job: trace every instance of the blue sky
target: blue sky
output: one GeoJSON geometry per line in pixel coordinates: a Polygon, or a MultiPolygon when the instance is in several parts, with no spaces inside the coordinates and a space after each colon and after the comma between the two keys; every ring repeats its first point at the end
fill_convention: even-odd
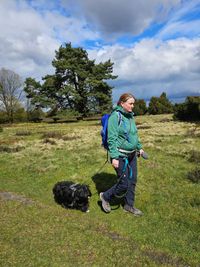
{"type": "Polygon", "coordinates": [[[71,42],[74,47],[80,46],[87,50],[90,59],[95,59],[96,63],[110,59],[114,64],[114,74],[118,75],[117,79],[110,83],[114,86],[113,93],[113,101],[116,102],[121,93],[131,92],[138,98],[149,99],[153,96],[159,96],[164,90],[171,100],[182,99],[189,95],[200,95],[200,0],[123,0],[39,0],[0,0],[0,66],[14,71],[25,78],[30,76],[40,81],[44,75],[54,73],[51,62],[55,55],[55,51],[66,42],[71,42]]]}

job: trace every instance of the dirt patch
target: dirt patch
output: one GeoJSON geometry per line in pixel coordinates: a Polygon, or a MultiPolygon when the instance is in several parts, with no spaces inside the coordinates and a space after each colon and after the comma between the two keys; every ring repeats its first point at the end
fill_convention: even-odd
{"type": "Polygon", "coordinates": [[[30,205],[34,204],[34,201],[25,197],[24,197],[20,195],[15,194],[11,192],[0,192],[0,198],[1,200],[5,200],[18,201],[24,203],[22,204],[30,205]]]}
{"type": "Polygon", "coordinates": [[[160,266],[160,265],[169,266],[186,267],[188,267],[191,266],[184,262],[182,258],[174,258],[167,254],[163,252],[153,251],[143,251],[143,255],[149,258],[153,261],[160,266]]]}
{"type": "Polygon", "coordinates": [[[135,250],[141,251],[141,254],[145,257],[149,258],[152,261],[159,266],[163,266],[182,267],[189,267],[190,265],[185,262],[182,258],[178,257],[174,257],[164,252],[162,252],[154,250],[146,250],[148,249],[141,250],[140,246],[133,240],[127,237],[125,237],[116,232],[112,232],[107,229],[107,228],[103,226],[104,227],[99,227],[95,229],[95,230],[103,235],[108,237],[114,241],[119,241],[124,243],[126,247],[127,246],[131,246],[132,249],[135,250]]]}

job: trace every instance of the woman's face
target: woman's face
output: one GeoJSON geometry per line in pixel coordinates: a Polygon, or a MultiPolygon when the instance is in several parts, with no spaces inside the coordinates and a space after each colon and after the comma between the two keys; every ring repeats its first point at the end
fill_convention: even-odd
{"type": "Polygon", "coordinates": [[[134,98],[130,98],[125,102],[121,102],[121,105],[126,112],[132,112],[133,106],[134,108],[135,99],[134,98]]]}

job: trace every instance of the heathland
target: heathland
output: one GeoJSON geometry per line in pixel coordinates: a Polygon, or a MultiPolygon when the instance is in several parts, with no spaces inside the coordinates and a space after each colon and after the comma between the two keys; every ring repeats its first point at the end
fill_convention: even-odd
{"type": "Polygon", "coordinates": [[[199,124],[173,121],[171,115],[157,115],[153,116],[137,116],[136,120],[141,141],[145,150],[149,156],[148,160],[138,158],[138,183],[136,191],[136,206],[144,212],[144,216],[139,218],[123,212],[120,201],[113,203],[111,214],[104,214],[99,204],[99,193],[112,185],[116,180],[115,172],[109,163],[104,164],[106,160],[106,151],[101,147],[100,126],[100,121],[81,121],[69,123],[31,123],[4,125],[0,128],[0,181],[1,229],[0,266],[10,267],[49,266],[55,267],[70,266],[187,266],[200,266],[200,237],[199,233],[200,225],[200,211],[199,180],[191,179],[191,173],[197,168],[200,161],[200,129],[199,124]],[[55,183],[64,180],[70,180],[77,183],[88,183],[93,194],[90,200],[90,213],[84,213],[74,210],[67,210],[56,204],[53,199],[52,190],[55,183]]]}

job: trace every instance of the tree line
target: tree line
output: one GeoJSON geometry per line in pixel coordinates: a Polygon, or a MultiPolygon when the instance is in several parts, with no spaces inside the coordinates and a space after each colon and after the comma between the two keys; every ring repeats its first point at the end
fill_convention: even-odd
{"type": "MultiPolygon", "coordinates": [[[[42,82],[37,81],[33,78],[29,77],[23,82],[19,75],[10,70],[2,68],[0,71],[0,123],[6,122],[23,121],[29,120],[32,121],[39,121],[44,117],[48,117],[56,119],[67,117],[87,117],[110,112],[112,109],[112,88],[107,82],[107,80],[116,79],[117,75],[113,75],[113,64],[110,60],[96,64],[94,60],[90,60],[85,49],[79,47],[73,48],[69,42],[63,46],[59,47],[58,51],[55,51],[55,57],[52,62],[55,72],[42,78],[42,82]]],[[[191,120],[200,120],[200,97],[188,97],[184,103],[173,105],[169,100],[165,92],[158,97],[153,96],[150,100],[148,108],[144,99],[137,99],[134,110],[135,115],[174,113],[174,119],[191,120]]]]}

